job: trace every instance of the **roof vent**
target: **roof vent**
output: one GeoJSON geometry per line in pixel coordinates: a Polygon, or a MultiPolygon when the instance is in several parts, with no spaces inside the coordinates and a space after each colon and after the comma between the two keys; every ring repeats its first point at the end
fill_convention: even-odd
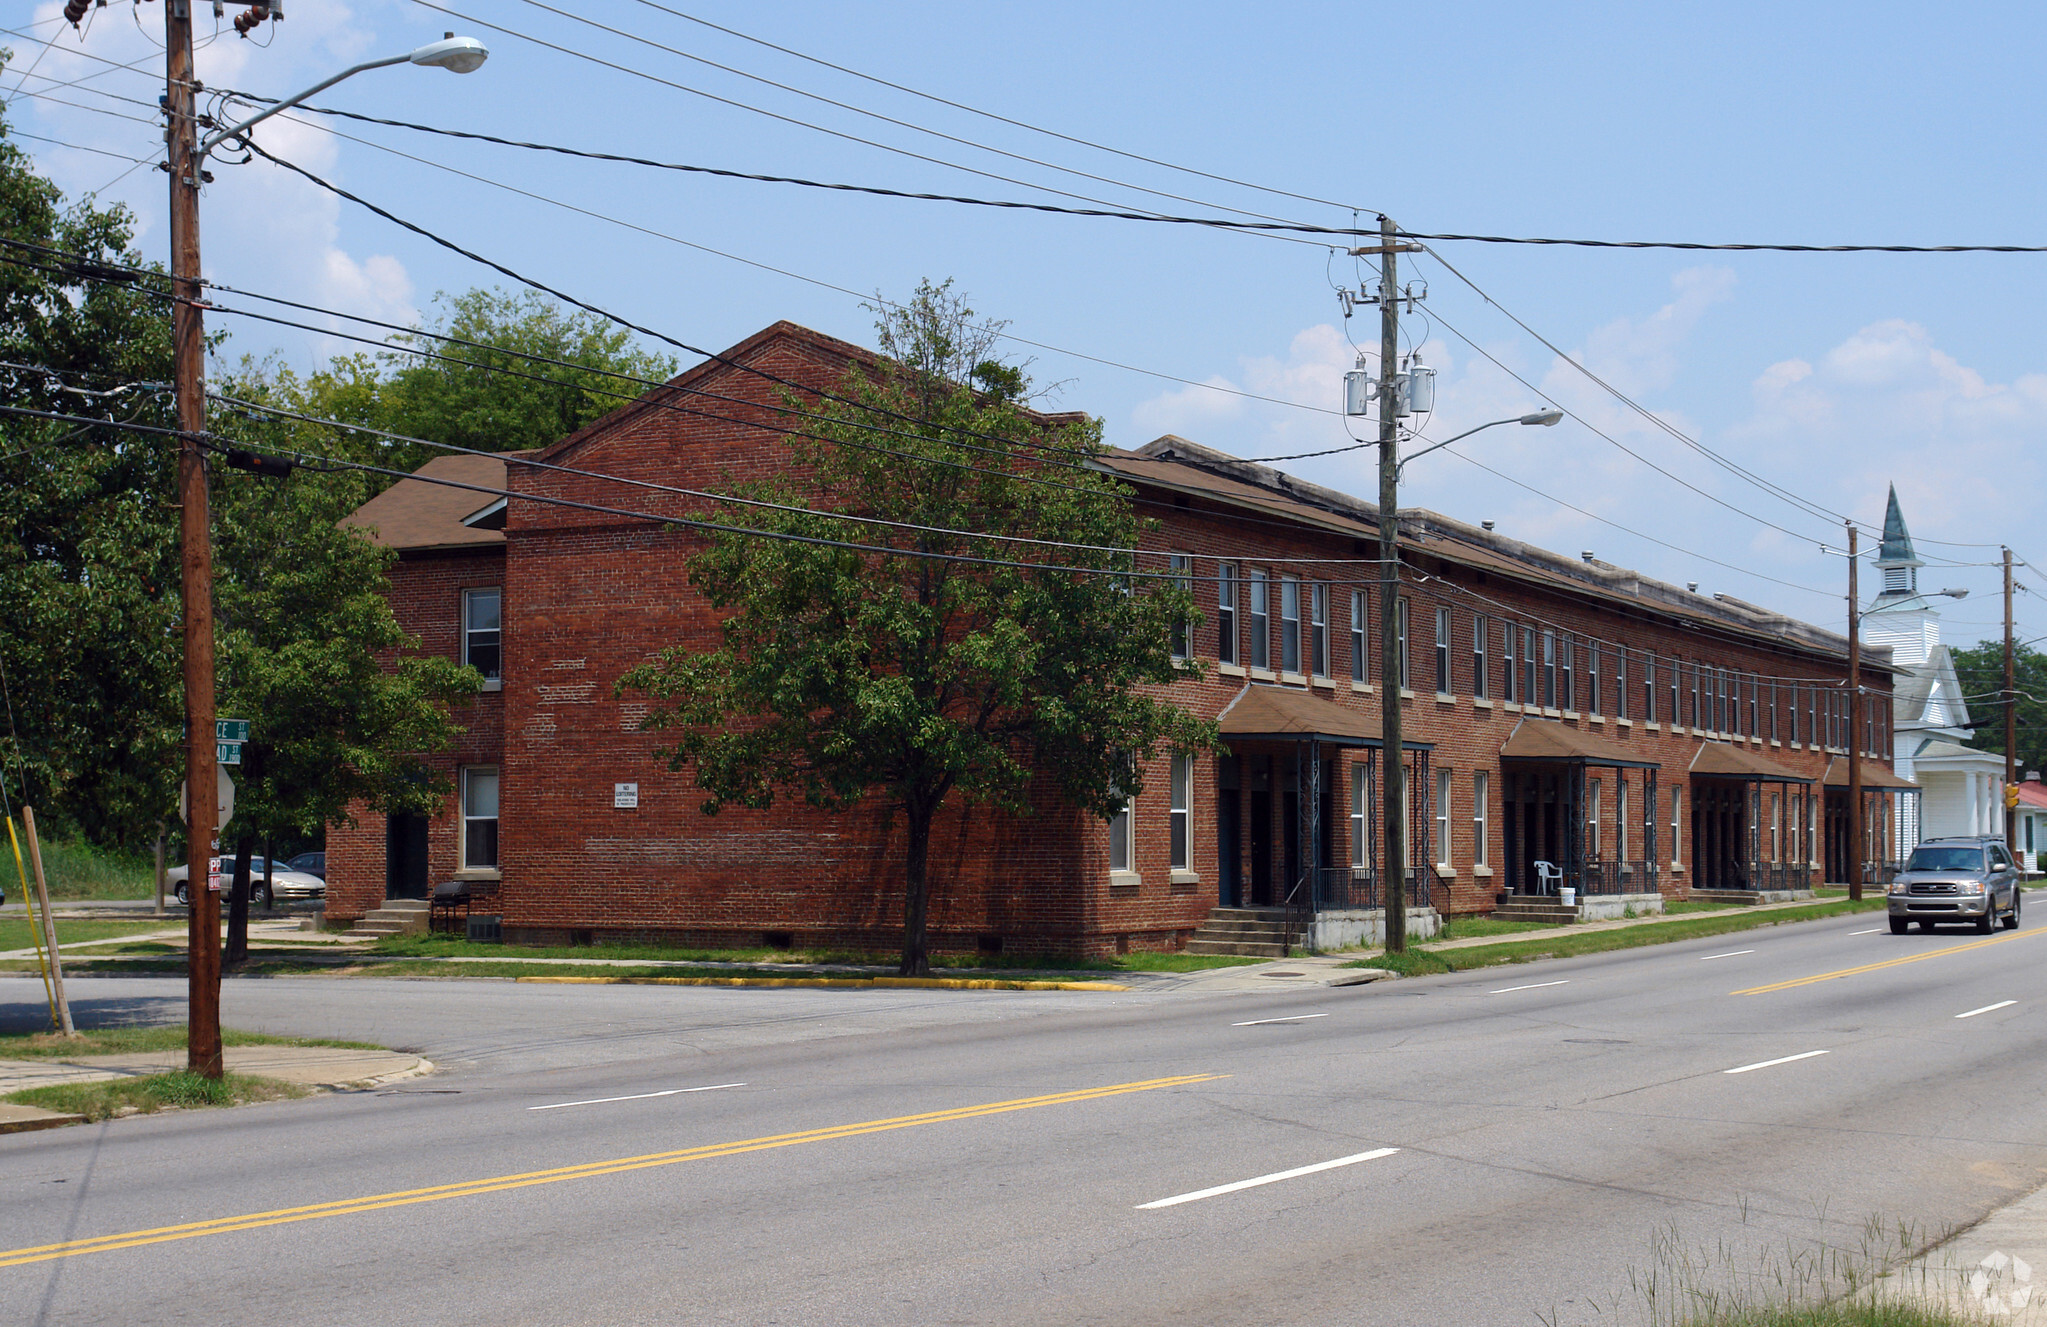
{"type": "Polygon", "coordinates": [[[1699,590],[1699,583],[1695,581],[1688,581],[1687,586],[1688,590],[1695,593],[1699,590]]]}
{"type": "Polygon", "coordinates": [[[1494,531],[1495,527],[1495,521],[1491,520],[1483,520],[1482,527],[1485,531],[1490,532],[1494,531]]]}
{"type": "Polygon", "coordinates": [[[1581,550],[1581,559],[1587,563],[1592,563],[1595,559],[1595,555],[1593,550],[1581,550]]]}

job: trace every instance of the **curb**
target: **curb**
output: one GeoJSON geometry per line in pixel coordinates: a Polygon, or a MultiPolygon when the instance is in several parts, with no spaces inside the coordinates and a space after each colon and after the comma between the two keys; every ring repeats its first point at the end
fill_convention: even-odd
{"type": "Polygon", "coordinates": [[[46,1111],[38,1108],[0,1101],[0,1135],[62,1127],[85,1122],[83,1115],[46,1111]]]}
{"type": "Polygon", "coordinates": [[[1010,981],[991,979],[876,977],[871,978],[651,977],[523,976],[512,979],[521,984],[649,985],[851,989],[874,988],[968,990],[1125,992],[1132,988],[1124,984],[1105,982],[1010,981]]]}

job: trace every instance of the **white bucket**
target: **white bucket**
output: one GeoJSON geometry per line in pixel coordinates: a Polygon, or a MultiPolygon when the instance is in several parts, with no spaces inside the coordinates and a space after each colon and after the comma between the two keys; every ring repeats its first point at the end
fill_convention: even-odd
{"type": "Polygon", "coordinates": [[[1560,892],[1560,902],[1563,907],[1574,907],[1576,903],[1576,891],[1574,887],[1561,887],[1560,892]]]}

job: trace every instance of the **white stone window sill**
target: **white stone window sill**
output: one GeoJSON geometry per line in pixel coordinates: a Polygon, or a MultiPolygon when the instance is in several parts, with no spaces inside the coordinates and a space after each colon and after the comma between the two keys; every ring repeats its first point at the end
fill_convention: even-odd
{"type": "Polygon", "coordinates": [[[454,873],[454,879],[468,881],[496,881],[501,880],[501,871],[496,868],[466,868],[458,870],[454,873]]]}
{"type": "Polygon", "coordinates": [[[1493,868],[1488,865],[1482,863],[1473,865],[1471,872],[1474,877],[1482,879],[1491,878],[1494,874],[1493,868]]]}
{"type": "Polygon", "coordinates": [[[1109,883],[1112,888],[1123,887],[1136,887],[1141,885],[1142,878],[1140,873],[1132,871],[1122,871],[1110,870],[1109,875],[1109,883]]]}
{"type": "Polygon", "coordinates": [[[1514,713],[1521,713],[1523,708],[1519,703],[1510,701],[1502,702],[1502,708],[1505,712],[1514,713]]]}
{"type": "Polygon", "coordinates": [[[501,692],[504,685],[503,677],[493,677],[484,679],[480,687],[480,692],[501,692]]]}
{"type": "Polygon", "coordinates": [[[1254,680],[1271,682],[1278,680],[1277,675],[1268,669],[1252,666],[1249,670],[1249,677],[1254,680]]]}
{"type": "Polygon", "coordinates": [[[1244,677],[1247,673],[1242,666],[1229,662],[1218,662],[1217,667],[1218,673],[1223,676],[1244,677]]]}
{"type": "Polygon", "coordinates": [[[1782,746],[1782,742],[1776,739],[1771,739],[1769,745],[1774,748],[1778,748],[1782,746]]]}
{"type": "Polygon", "coordinates": [[[1540,712],[1547,717],[1561,719],[1563,717],[1563,712],[1554,708],[1544,708],[1540,712]]]}
{"type": "Polygon", "coordinates": [[[1446,705],[1454,705],[1456,698],[1454,694],[1440,691],[1435,693],[1435,699],[1439,704],[1446,705]]]}
{"type": "Polygon", "coordinates": [[[1184,869],[1173,869],[1170,874],[1170,883],[1175,885],[1198,884],[1201,879],[1200,875],[1197,871],[1184,869]]]}
{"type": "Polygon", "coordinates": [[[1307,684],[1308,679],[1305,675],[1295,672],[1282,672],[1279,676],[1279,680],[1282,684],[1303,686],[1307,684]]]}
{"type": "Polygon", "coordinates": [[[1399,688],[1399,698],[1403,700],[1411,700],[1415,699],[1416,693],[1405,687],[1399,688]]]}
{"type": "Polygon", "coordinates": [[[1652,732],[1662,732],[1661,725],[1654,721],[1645,721],[1644,724],[1645,731],[1652,732]]]}
{"type": "Polygon", "coordinates": [[[1628,728],[1633,726],[1633,721],[1627,718],[1620,718],[1615,721],[1618,727],[1628,728]]]}
{"type": "Polygon", "coordinates": [[[1335,680],[1327,676],[1317,675],[1310,678],[1310,686],[1334,690],[1335,680]]]}
{"type": "Polygon", "coordinates": [[[1350,684],[1352,692],[1363,694],[1375,694],[1375,689],[1371,684],[1354,681],[1350,684]]]}
{"type": "Polygon", "coordinates": [[[1441,878],[1449,882],[1454,882],[1458,877],[1458,871],[1448,863],[1437,863],[1435,867],[1435,873],[1441,878]]]}
{"type": "Polygon", "coordinates": [[[1472,706],[1476,709],[1490,709],[1494,708],[1494,702],[1488,699],[1481,697],[1472,697],[1472,706]]]}
{"type": "Polygon", "coordinates": [[[1604,725],[1606,721],[1604,717],[1597,714],[1589,716],[1589,723],[1596,725],[1604,725]]]}
{"type": "Polygon", "coordinates": [[[1672,862],[1669,868],[1673,874],[1685,874],[1685,868],[1682,863],[1672,862]]]}
{"type": "Polygon", "coordinates": [[[1566,709],[1561,712],[1561,717],[1566,720],[1575,721],[1581,717],[1578,711],[1566,709]]]}

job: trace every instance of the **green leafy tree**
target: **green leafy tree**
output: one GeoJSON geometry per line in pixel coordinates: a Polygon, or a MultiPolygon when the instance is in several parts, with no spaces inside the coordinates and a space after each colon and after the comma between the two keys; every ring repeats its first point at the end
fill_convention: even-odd
{"type": "Polygon", "coordinates": [[[1045,780],[1064,805],[1107,817],[1141,789],[1143,763],[1159,751],[1209,748],[1216,731],[1156,693],[1200,666],[1171,657],[1172,628],[1194,616],[1193,596],[1170,581],[1129,577],[1141,531],[1127,488],[1106,473],[1050,463],[1048,448],[1084,456],[1102,450],[1098,421],[1040,416],[1026,408],[1027,376],[993,359],[994,333],[946,286],[923,284],[908,304],[877,309],[882,362],[851,373],[838,390],[853,403],[805,404],[825,416],[789,473],[749,491],[803,511],[746,510],[742,523],[790,535],[894,546],[900,555],[720,532],[690,562],[690,580],[724,616],[719,649],[672,648],[619,682],[655,700],[644,726],[674,735],[662,752],[672,768],[693,770],[708,815],[730,805],[765,809],[786,794],[828,811],[877,802],[905,823],[903,974],[927,974],[928,841],[935,816],[954,797],[1027,814],[1034,781],[1045,780]],[[833,519],[834,512],[904,523],[897,530],[833,519]],[[986,536],[1052,541],[1051,548],[986,536]],[[876,437],[875,424],[909,436],[876,437]]]}
{"type": "MultiPolygon", "coordinates": [[[[1966,649],[1951,649],[1952,658],[1966,697],[1971,719],[1979,724],[1968,744],[1980,750],[2005,753],[2003,708],[2000,697],[2004,683],[2002,640],[1986,640],[1966,649]]],[[[2015,719],[2017,731],[2017,762],[2020,778],[2030,769],[2047,770],[2047,654],[2022,644],[2014,649],[2014,688],[2018,693],[2015,719]]]]}

